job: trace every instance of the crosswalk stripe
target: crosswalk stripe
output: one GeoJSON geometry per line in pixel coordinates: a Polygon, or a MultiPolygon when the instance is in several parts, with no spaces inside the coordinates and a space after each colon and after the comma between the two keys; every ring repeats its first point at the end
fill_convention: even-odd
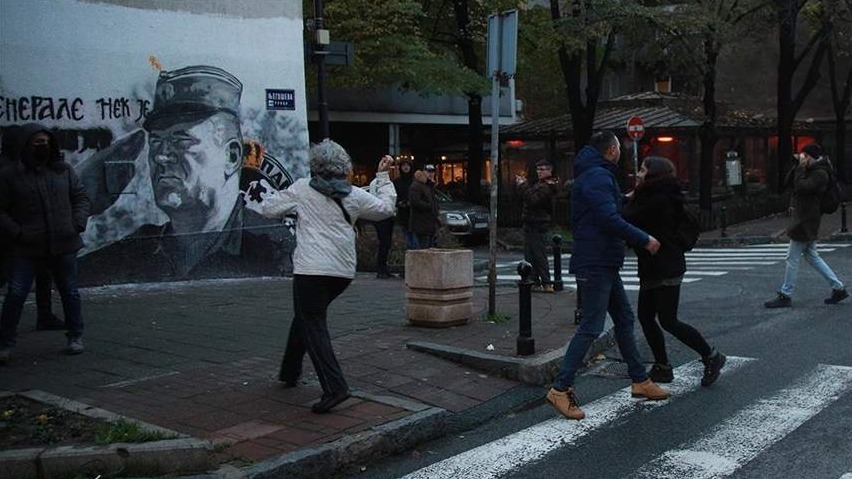
{"type": "MultiPolygon", "coordinates": [[[[583,421],[572,421],[561,418],[552,419],[438,462],[407,475],[403,479],[476,478],[493,478],[517,468],[525,463],[540,459],[554,450],[575,444],[578,440],[595,430],[630,414],[645,409],[662,407],[677,398],[698,389],[704,365],[696,360],[676,368],[674,381],[665,387],[672,393],[668,401],[638,402],[630,400],[630,387],[625,388],[582,407],[587,414],[583,421]]],[[[755,359],[729,356],[723,374],[728,374],[746,365],[755,359]]]]}
{"type": "MultiPolygon", "coordinates": [[[[518,281],[520,276],[515,275],[496,275],[497,280],[507,280],[518,281]]],[[[639,282],[639,278],[635,276],[626,276],[622,275],[622,281],[626,283],[630,283],[639,282]]],[[[568,283],[574,284],[576,282],[574,276],[562,276],[563,282],[568,283]]],[[[691,278],[685,277],[682,282],[688,283],[693,282],[700,281],[700,278],[691,278]]],[[[482,276],[477,279],[487,280],[487,276],[482,276]]]]}
{"type": "Polygon", "coordinates": [[[631,478],[712,478],[730,475],[756,457],[764,450],[784,437],[836,400],[852,386],[852,367],[819,365],[813,373],[802,379],[793,386],[779,392],[771,397],[759,400],[714,428],[709,434],[678,449],[667,452],[643,466],[631,478]]]}

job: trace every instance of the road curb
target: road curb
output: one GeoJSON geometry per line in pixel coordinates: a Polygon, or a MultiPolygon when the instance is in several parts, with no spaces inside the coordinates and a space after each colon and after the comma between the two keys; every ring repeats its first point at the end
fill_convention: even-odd
{"type": "Polygon", "coordinates": [[[84,445],[58,446],[0,451],[0,477],[94,477],[98,475],[126,474],[146,476],[159,476],[172,474],[201,472],[209,469],[214,447],[210,441],[195,439],[168,429],[153,425],[79,402],[37,390],[18,393],[0,391],[0,397],[21,396],[88,417],[114,422],[121,419],[138,424],[144,430],[173,435],[177,438],[139,443],[115,443],[104,446],[84,445]]]}
{"type": "MultiPolygon", "coordinates": [[[[531,358],[509,357],[483,353],[478,351],[424,341],[410,341],[405,344],[408,349],[429,354],[485,372],[503,377],[507,379],[534,385],[547,385],[551,383],[558,373],[567,345],[557,349],[548,351],[531,358]]],[[[614,344],[614,329],[610,326],[594,341],[583,362],[589,363],[591,359],[608,349],[614,344]]]]}
{"type": "Polygon", "coordinates": [[[434,439],[443,435],[446,421],[451,414],[443,409],[432,406],[408,416],[354,435],[344,437],[334,442],[300,450],[263,461],[257,464],[237,469],[231,466],[225,466],[212,473],[193,476],[187,479],[260,479],[286,477],[290,479],[297,479],[323,477],[332,477],[345,468],[407,450],[423,442],[434,439]]]}

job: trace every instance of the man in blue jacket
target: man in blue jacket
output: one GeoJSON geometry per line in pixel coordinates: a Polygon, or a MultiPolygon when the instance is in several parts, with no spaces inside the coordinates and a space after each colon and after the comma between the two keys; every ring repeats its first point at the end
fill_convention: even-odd
{"type": "Polygon", "coordinates": [[[658,240],[623,220],[620,211],[622,197],[616,179],[617,163],[620,156],[620,142],[612,132],[604,131],[593,135],[574,160],[575,180],[571,196],[573,237],[573,249],[570,261],[569,272],[575,275],[583,300],[580,324],[567,348],[560,371],[547,395],[547,401],[567,418],[579,420],[585,417],[574,394],[573,385],[576,373],[583,365],[583,359],[594,341],[603,331],[607,311],[614,322],[616,340],[622,355],[628,366],[628,373],[632,381],[631,392],[633,397],[657,400],[668,399],[669,393],[651,381],[640,358],[634,337],[634,315],[625,292],[618,270],[623,266],[625,244],[642,247],[654,255],[661,245],[658,240]]]}

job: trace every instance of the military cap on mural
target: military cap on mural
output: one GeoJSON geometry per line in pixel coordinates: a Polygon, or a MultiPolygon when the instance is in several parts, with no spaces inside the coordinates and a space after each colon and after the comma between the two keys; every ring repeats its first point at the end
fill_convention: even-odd
{"type": "Polygon", "coordinates": [[[226,112],[238,117],[242,83],[234,76],[220,68],[209,66],[191,66],[177,70],[161,72],[157,81],[153,109],[148,115],[143,125],[146,130],[150,130],[154,123],[165,121],[174,122],[206,117],[218,112],[226,112]]]}

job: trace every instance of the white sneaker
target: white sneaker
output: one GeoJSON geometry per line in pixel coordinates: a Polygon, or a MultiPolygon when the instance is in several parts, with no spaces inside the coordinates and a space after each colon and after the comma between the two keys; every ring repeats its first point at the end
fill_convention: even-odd
{"type": "Polygon", "coordinates": [[[71,355],[75,355],[80,354],[84,352],[84,347],[83,342],[81,338],[75,338],[73,339],[69,339],[67,345],[67,353],[71,355]]]}

